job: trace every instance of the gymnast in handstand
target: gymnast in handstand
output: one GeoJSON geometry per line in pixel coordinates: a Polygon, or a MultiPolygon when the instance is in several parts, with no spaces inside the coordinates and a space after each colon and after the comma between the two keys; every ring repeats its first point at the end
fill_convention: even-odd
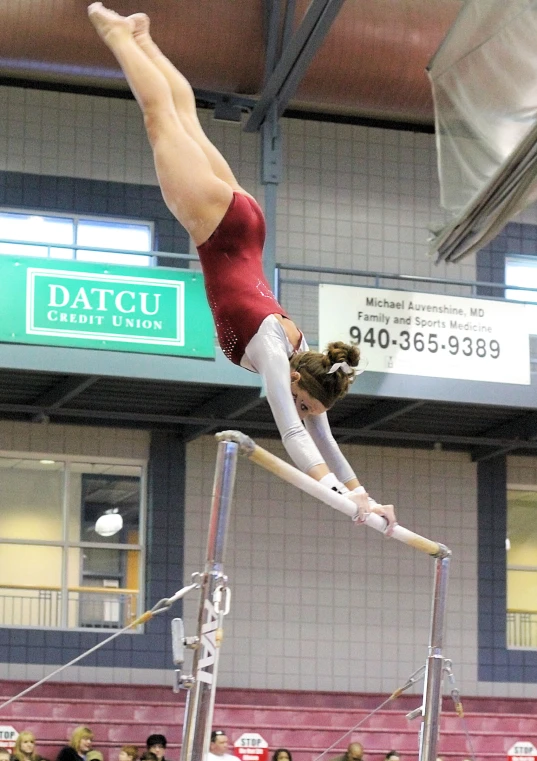
{"type": "Polygon", "coordinates": [[[253,197],[239,185],[228,164],[203,131],[198,119],[193,91],[186,79],[161,52],[150,36],[148,17],[141,12],[124,18],[97,2],[89,5],[88,14],[97,31],[116,58],[142,111],[162,194],[169,209],[192,237],[200,256],[208,299],[213,315],[221,348],[230,361],[263,376],[268,401],[287,452],[298,467],[313,478],[348,497],[357,505],[360,518],[372,511],[387,518],[387,533],[392,532],[395,521],[393,506],[378,504],[368,496],[331,434],[326,412],[334,403],[345,395],[355,376],[360,353],[356,347],[340,342],[331,343],[325,353],[310,351],[301,332],[273,295],[262,270],[262,252],[265,235],[265,224],[262,210],[253,197]]]}

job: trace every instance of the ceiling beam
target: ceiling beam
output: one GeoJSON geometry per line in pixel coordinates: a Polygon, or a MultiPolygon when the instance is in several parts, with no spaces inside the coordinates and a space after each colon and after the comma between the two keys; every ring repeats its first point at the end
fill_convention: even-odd
{"type": "MultiPolygon", "coordinates": [[[[199,418],[226,418],[232,420],[257,406],[263,400],[260,396],[260,388],[233,388],[216,396],[193,411],[193,416],[199,418]]],[[[193,428],[188,428],[182,440],[187,443],[214,430],[218,425],[214,423],[209,423],[193,428]]]]}
{"type": "Polygon", "coordinates": [[[67,376],[62,380],[36,398],[32,403],[39,408],[55,409],[73,399],[99,380],[100,376],[67,376]]]}
{"type": "Polygon", "coordinates": [[[265,32],[265,56],[264,79],[264,86],[267,83],[276,65],[278,57],[280,42],[281,10],[281,0],[264,0],[265,32]]]}
{"type": "Polygon", "coordinates": [[[276,101],[278,117],[283,113],[289,101],[293,96],[299,83],[328,32],[342,5],[345,0],[312,0],[300,25],[290,39],[266,84],[244,128],[248,132],[258,131],[272,106],[276,101]]]}
{"type": "MultiPolygon", "coordinates": [[[[13,415],[34,415],[39,412],[59,421],[68,419],[75,420],[81,419],[96,424],[130,423],[152,427],[161,425],[182,427],[187,426],[208,426],[212,429],[220,428],[224,429],[237,427],[255,435],[277,434],[275,422],[243,419],[239,421],[229,417],[200,417],[192,415],[164,415],[156,413],[126,412],[106,410],[70,409],[65,407],[40,409],[33,405],[1,403],[0,414],[13,415]]],[[[429,444],[441,443],[466,450],[471,447],[483,445],[490,447],[508,447],[516,443],[506,438],[490,438],[479,435],[454,435],[450,434],[376,430],[372,429],[362,430],[358,427],[353,431],[357,440],[366,442],[383,441],[391,441],[395,447],[398,442],[429,444]]],[[[349,434],[349,428],[335,425],[331,428],[335,436],[349,434]]],[[[525,449],[537,452],[537,439],[520,443],[525,449]]]]}
{"type": "MultiPolygon", "coordinates": [[[[194,426],[229,427],[237,421],[224,417],[200,417],[192,415],[175,415],[155,413],[127,412],[111,410],[83,409],[61,407],[57,408],[38,408],[32,405],[20,404],[0,403],[0,414],[20,414],[33,415],[39,413],[47,417],[62,419],[67,418],[97,422],[101,420],[147,424],[185,426],[183,425],[194,426]]],[[[255,428],[266,431],[273,431],[277,430],[274,422],[261,422],[254,420],[241,420],[240,425],[250,429],[255,428]]]]}
{"type": "Polygon", "coordinates": [[[283,50],[286,48],[291,38],[293,30],[293,25],[295,14],[296,0],[287,0],[284,15],[281,45],[283,50]]]}
{"type": "Polygon", "coordinates": [[[214,118],[218,120],[231,121],[239,121],[243,112],[250,112],[255,106],[257,102],[255,99],[231,93],[194,88],[194,92],[196,103],[198,107],[210,107],[214,108],[214,118]]]}
{"type": "Polygon", "coordinates": [[[511,443],[503,446],[486,446],[479,445],[470,452],[472,460],[476,462],[483,461],[506,454],[517,449],[527,447],[529,442],[537,440],[537,412],[532,412],[527,414],[517,416],[497,426],[488,429],[483,432],[483,438],[503,438],[512,439],[511,443]]]}
{"type": "MultiPolygon", "coordinates": [[[[400,441],[428,443],[433,444],[437,443],[449,445],[468,447],[483,444],[501,447],[513,445],[513,442],[505,439],[484,439],[478,436],[436,433],[428,433],[397,431],[367,430],[362,431],[357,427],[355,434],[355,439],[372,440],[380,439],[396,442],[400,441]]],[[[524,447],[532,450],[537,451],[537,441],[524,443],[524,447]]],[[[345,429],[335,426],[331,429],[335,435],[345,429]]]]}
{"type": "MultiPolygon", "coordinates": [[[[386,400],[375,404],[363,413],[359,412],[351,416],[340,422],[340,427],[346,427],[346,422],[350,423],[349,428],[353,427],[349,432],[342,435],[338,435],[338,442],[343,443],[353,438],[359,433],[370,430],[379,425],[394,419],[425,404],[424,400],[417,400],[412,402],[397,400],[386,400]]],[[[389,431],[385,435],[390,436],[389,431]]]]}
{"type": "Polygon", "coordinates": [[[497,426],[483,430],[483,436],[493,438],[500,437],[515,438],[522,438],[526,439],[537,438],[537,412],[530,412],[510,419],[497,426]]]}
{"type": "Polygon", "coordinates": [[[482,446],[473,448],[470,452],[471,460],[474,462],[481,462],[505,455],[518,449],[525,446],[524,442],[517,442],[501,447],[492,447],[482,446]]]}

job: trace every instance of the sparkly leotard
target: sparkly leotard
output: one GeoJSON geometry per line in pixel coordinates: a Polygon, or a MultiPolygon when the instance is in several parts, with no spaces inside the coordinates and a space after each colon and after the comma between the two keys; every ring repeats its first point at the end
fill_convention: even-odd
{"type": "Polygon", "coordinates": [[[265,224],[262,210],[251,197],[235,192],[232,201],[221,222],[209,239],[198,250],[203,270],[208,301],[215,321],[220,346],[227,357],[233,362],[257,373],[262,377],[268,401],[285,447],[295,464],[305,473],[325,461],[341,481],[346,482],[355,477],[354,471],[340,450],[331,433],[326,413],[309,417],[302,423],[298,415],[291,392],[289,358],[297,351],[307,351],[308,347],[303,337],[298,347],[292,346],[282,325],[274,315],[288,316],[272,293],[262,270],[262,251],[265,234],[265,224]]]}
{"type": "Polygon", "coordinates": [[[197,248],[202,266],[207,296],[214,320],[220,345],[225,355],[235,364],[240,364],[247,345],[265,318],[271,314],[287,315],[274,296],[262,270],[262,253],[265,236],[265,223],[262,210],[255,200],[241,193],[234,193],[233,198],[221,222],[208,240],[197,248]]]}

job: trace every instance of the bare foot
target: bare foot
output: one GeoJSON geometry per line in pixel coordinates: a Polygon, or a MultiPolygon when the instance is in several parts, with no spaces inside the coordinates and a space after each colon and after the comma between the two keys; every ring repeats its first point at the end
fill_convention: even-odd
{"type": "Polygon", "coordinates": [[[104,7],[101,2],[95,2],[88,6],[88,15],[92,23],[103,41],[109,43],[111,36],[115,36],[116,32],[132,34],[134,31],[134,24],[132,20],[104,7]]]}
{"type": "Polygon", "coordinates": [[[137,42],[142,42],[149,38],[150,40],[150,20],[146,13],[136,13],[129,16],[128,18],[133,24],[133,35],[137,42]]]}

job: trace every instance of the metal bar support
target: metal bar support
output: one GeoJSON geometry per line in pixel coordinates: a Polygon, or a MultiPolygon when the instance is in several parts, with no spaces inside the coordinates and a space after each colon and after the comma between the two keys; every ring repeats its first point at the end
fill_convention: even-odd
{"type": "MultiPolygon", "coordinates": [[[[439,729],[440,705],[444,668],[443,646],[447,597],[447,589],[451,550],[444,545],[414,533],[397,524],[390,537],[435,557],[435,578],[433,594],[428,656],[425,669],[424,697],[421,708],[422,720],[420,739],[419,761],[435,761],[439,729]]],[[[260,447],[246,435],[238,431],[225,431],[215,435],[218,441],[235,441],[239,446],[239,451],[251,461],[272,473],[281,479],[354,519],[356,518],[357,508],[350,500],[326,487],[282,460],[260,447]]],[[[383,533],[386,528],[386,521],[378,515],[370,514],[365,521],[365,525],[383,533]]]]}
{"type": "Polygon", "coordinates": [[[437,749],[442,688],[444,669],[444,657],[442,652],[444,636],[448,578],[451,552],[443,557],[437,557],[435,564],[435,578],[431,619],[429,650],[426,666],[422,715],[422,722],[420,736],[419,761],[435,761],[437,757],[437,749]]]}
{"type": "Polygon", "coordinates": [[[226,578],[223,573],[223,567],[229,514],[235,481],[237,457],[239,448],[235,442],[219,442],[213,490],[205,569],[202,576],[198,626],[199,645],[194,652],[193,667],[194,682],[188,693],[185,709],[181,761],[200,761],[208,754],[214,704],[220,647],[223,636],[222,618],[224,614],[221,590],[226,587],[226,578]]]}

